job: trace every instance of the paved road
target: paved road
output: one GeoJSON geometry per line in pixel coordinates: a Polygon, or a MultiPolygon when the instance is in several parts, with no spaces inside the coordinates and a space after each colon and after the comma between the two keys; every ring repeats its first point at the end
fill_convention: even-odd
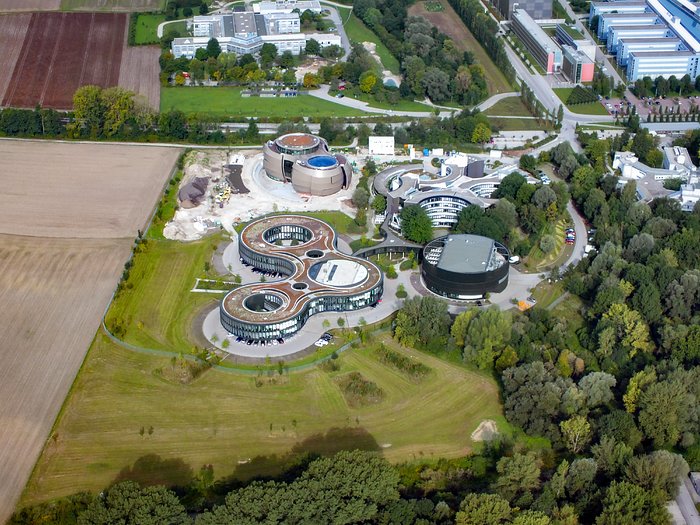
{"type": "Polygon", "coordinates": [[[588,234],[586,225],[583,218],[575,207],[571,201],[567,205],[567,210],[573,219],[575,232],[576,232],[576,241],[574,247],[573,253],[563,266],[564,267],[578,263],[585,255],[585,247],[587,244],[588,234]]]}
{"type": "MultiPolygon", "coordinates": [[[[493,106],[501,100],[508,98],[520,96],[518,92],[507,92],[492,96],[483,102],[476,106],[476,109],[483,111],[493,106]]],[[[512,117],[515,118],[523,118],[521,117],[512,117]]]]}
{"type": "Polygon", "coordinates": [[[679,493],[675,500],[687,525],[700,525],[700,516],[696,507],[695,504],[700,502],[700,498],[688,478],[684,476],[679,487],[679,493]]]}

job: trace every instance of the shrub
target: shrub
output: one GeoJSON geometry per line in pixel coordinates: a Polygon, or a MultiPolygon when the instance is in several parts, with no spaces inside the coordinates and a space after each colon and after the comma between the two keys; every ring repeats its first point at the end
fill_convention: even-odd
{"type": "Polygon", "coordinates": [[[335,379],[348,403],[351,407],[355,407],[373,404],[381,402],[384,396],[383,390],[375,383],[367,379],[359,372],[352,372],[335,379]]]}
{"type": "Polygon", "coordinates": [[[597,102],[598,98],[594,91],[591,89],[580,86],[576,86],[572,91],[567,99],[566,104],[569,105],[585,104],[586,103],[597,102]]]}
{"type": "Polygon", "coordinates": [[[386,348],[382,343],[376,352],[379,361],[407,375],[414,381],[418,382],[425,378],[430,373],[432,369],[422,363],[413,360],[395,351],[386,348]]]}

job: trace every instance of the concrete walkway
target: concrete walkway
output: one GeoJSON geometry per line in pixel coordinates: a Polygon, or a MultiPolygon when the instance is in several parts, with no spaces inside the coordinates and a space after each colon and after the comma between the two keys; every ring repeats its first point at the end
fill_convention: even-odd
{"type": "MultiPolygon", "coordinates": [[[[517,97],[521,95],[516,92],[507,92],[492,96],[475,107],[481,111],[483,111],[493,106],[498,102],[506,98],[517,97]]],[[[522,118],[521,116],[517,118],[522,118]]]]}

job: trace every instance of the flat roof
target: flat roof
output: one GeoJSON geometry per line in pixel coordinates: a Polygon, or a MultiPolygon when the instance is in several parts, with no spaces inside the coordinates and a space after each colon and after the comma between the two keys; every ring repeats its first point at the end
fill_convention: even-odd
{"type": "Polygon", "coordinates": [[[690,51],[682,50],[680,51],[630,51],[630,55],[637,57],[685,57],[695,55],[690,51]]]}
{"type": "Polygon", "coordinates": [[[493,255],[494,241],[489,238],[481,236],[468,234],[457,234],[455,235],[448,235],[445,240],[441,255],[437,265],[438,268],[448,271],[460,273],[480,273],[486,271],[489,265],[490,260],[493,255]]]}
{"type": "Polygon", "coordinates": [[[275,142],[284,147],[293,149],[296,148],[302,149],[312,147],[318,145],[320,141],[316,136],[304,133],[293,133],[278,137],[275,142]]]}
{"type": "Polygon", "coordinates": [[[552,39],[532,18],[524,9],[514,9],[512,15],[512,19],[517,19],[534,38],[546,52],[555,52],[560,49],[552,39]]]}

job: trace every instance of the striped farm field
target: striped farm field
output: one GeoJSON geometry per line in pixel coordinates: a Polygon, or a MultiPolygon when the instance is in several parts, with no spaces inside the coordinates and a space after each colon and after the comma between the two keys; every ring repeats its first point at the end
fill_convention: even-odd
{"type": "Polygon", "coordinates": [[[61,9],[61,0],[0,0],[0,12],[17,12],[24,11],[22,12],[39,11],[53,11],[61,9]]]}
{"type": "Polygon", "coordinates": [[[32,108],[37,105],[57,109],[71,109],[73,94],[81,86],[92,84],[107,87],[120,85],[145,97],[155,109],[159,105],[158,48],[134,49],[127,47],[127,14],[51,12],[0,16],[0,48],[9,50],[0,59],[3,70],[11,73],[0,78],[0,106],[32,108]]]}
{"type": "Polygon", "coordinates": [[[164,3],[163,0],[60,0],[61,10],[92,11],[156,11],[162,8],[164,3]]]}

